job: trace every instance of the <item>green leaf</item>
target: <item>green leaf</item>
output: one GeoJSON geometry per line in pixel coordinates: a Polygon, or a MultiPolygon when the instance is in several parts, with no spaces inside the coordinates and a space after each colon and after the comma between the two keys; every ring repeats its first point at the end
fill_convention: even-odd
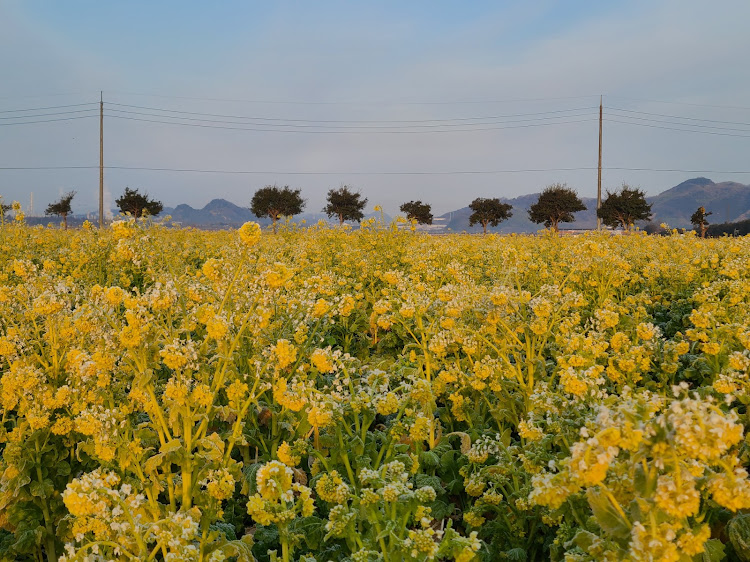
{"type": "Polygon", "coordinates": [[[220,547],[222,553],[228,556],[235,557],[237,562],[255,562],[255,557],[253,556],[252,549],[253,544],[252,539],[248,534],[240,540],[234,540],[228,541],[220,547]]]}
{"type": "Polygon", "coordinates": [[[225,536],[227,540],[236,540],[236,536],[235,527],[232,525],[221,521],[217,521],[210,525],[210,529],[213,530],[218,531],[225,536]]]}
{"type": "Polygon", "coordinates": [[[505,552],[505,557],[509,560],[517,562],[525,562],[527,559],[527,555],[525,550],[521,548],[514,548],[505,552]]]}
{"type": "Polygon", "coordinates": [[[439,521],[444,519],[448,517],[454,512],[455,506],[451,503],[447,503],[440,500],[436,500],[428,505],[431,510],[431,515],[435,520],[439,521]]]}
{"type": "Polygon", "coordinates": [[[444,493],[444,490],[441,481],[439,477],[425,474],[417,474],[415,477],[415,487],[420,488],[426,486],[431,486],[435,490],[438,495],[444,493]]]}
{"type": "Polygon", "coordinates": [[[425,451],[420,453],[419,458],[419,462],[425,469],[430,470],[437,468],[440,464],[440,459],[437,454],[432,451],[425,451]]]}
{"type": "Polygon", "coordinates": [[[710,539],[705,544],[705,549],[703,553],[696,558],[700,562],[719,562],[725,559],[725,546],[719,539],[710,539]]]}
{"type": "Polygon", "coordinates": [[[750,514],[739,514],[730,521],[728,525],[728,532],[730,540],[739,559],[743,562],[750,562],[750,514]]]}
{"type": "Polygon", "coordinates": [[[162,452],[149,458],[144,464],[144,473],[149,474],[154,473],[164,460],[165,456],[162,452]]]}
{"type": "Polygon", "coordinates": [[[245,466],[242,471],[243,477],[248,486],[248,495],[254,495],[257,491],[257,486],[256,475],[257,471],[262,467],[262,463],[256,463],[245,466]]]}
{"type": "Polygon", "coordinates": [[[314,551],[318,550],[323,539],[326,521],[316,516],[295,519],[290,525],[290,531],[293,533],[300,533],[304,538],[305,543],[308,549],[314,551]]]}
{"type": "Polygon", "coordinates": [[[610,500],[604,493],[593,488],[589,488],[587,492],[587,497],[589,505],[597,522],[602,529],[614,538],[626,538],[630,536],[630,525],[622,517],[610,500]]]}
{"type": "Polygon", "coordinates": [[[182,447],[182,442],[178,439],[173,439],[163,445],[160,449],[160,453],[165,454],[165,455],[174,452],[178,450],[182,447]]]}
{"type": "Polygon", "coordinates": [[[37,481],[33,481],[29,487],[30,492],[32,496],[39,497],[45,497],[45,491],[43,483],[37,481]]]}

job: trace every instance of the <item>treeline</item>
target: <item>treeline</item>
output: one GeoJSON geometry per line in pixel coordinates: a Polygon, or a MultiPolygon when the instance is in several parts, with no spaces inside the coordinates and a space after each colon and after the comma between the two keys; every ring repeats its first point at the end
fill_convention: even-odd
{"type": "MultiPolygon", "coordinates": [[[[537,201],[528,209],[528,216],[531,221],[557,232],[561,223],[575,222],[574,213],[588,209],[577,194],[565,184],[556,183],[546,187],[539,196],[537,201]]],[[[620,190],[607,193],[607,198],[596,212],[603,223],[614,228],[620,226],[628,230],[638,221],[650,219],[652,206],[646,202],[645,193],[641,190],[624,184],[620,190]]],[[[290,189],[288,185],[281,188],[274,185],[259,189],[253,197],[250,208],[257,217],[266,217],[271,219],[275,231],[278,218],[293,216],[302,212],[306,204],[299,189],[290,189]]],[[[340,225],[347,221],[362,221],[363,210],[367,200],[347,185],[337,189],[328,190],[326,206],[321,210],[331,218],[338,218],[340,225]]],[[[495,227],[512,216],[512,205],[503,202],[498,198],[476,198],[468,205],[472,212],[469,218],[469,226],[481,225],[485,234],[488,226],[495,227]]],[[[409,201],[401,205],[400,209],[413,224],[431,224],[433,219],[430,204],[419,201],[409,201]]]]}
{"type": "Polygon", "coordinates": [[[707,230],[706,235],[710,237],[733,236],[744,236],[750,234],[750,219],[746,220],[726,223],[710,225],[707,230]]]}
{"type": "MultiPolygon", "coordinates": [[[[547,186],[527,211],[529,220],[557,232],[561,223],[571,223],[575,221],[574,213],[588,209],[577,194],[565,184],[556,183],[547,186]]],[[[597,212],[597,216],[605,226],[631,231],[637,221],[650,221],[652,204],[647,203],[644,191],[624,184],[619,190],[606,192],[606,196],[597,212]]],[[[292,217],[303,212],[306,205],[299,188],[293,189],[287,186],[268,185],[254,192],[249,209],[256,217],[270,219],[275,233],[278,220],[283,217],[292,217]]],[[[361,222],[368,199],[350,186],[344,185],[339,188],[329,190],[322,210],[329,218],[338,219],[340,225],[347,221],[361,222]]],[[[494,227],[513,216],[512,205],[503,202],[498,198],[476,198],[468,205],[472,212],[469,218],[469,226],[481,225],[485,235],[489,226],[494,227]]],[[[134,217],[157,216],[163,209],[163,203],[127,186],[121,197],[115,200],[120,212],[134,217]]],[[[711,214],[702,205],[691,215],[691,222],[700,236],[743,235],[750,233],[750,220],[709,226],[708,218],[711,214]]],[[[400,210],[414,226],[418,224],[432,225],[433,217],[430,204],[418,200],[402,203],[400,210]]],[[[56,215],[63,218],[64,226],[68,227],[68,216],[73,214],[71,205],[76,192],[70,191],[55,202],[48,205],[44,215],[56,215]]],[[[0,221],[5,222],[8,211],[14,211],[16,220],[23,220],[24,216],[19,203],[4,204],[0,196],[0,221]]],[[[646,232],[659,233],[664,226],[647,225],[646,232]]]]}

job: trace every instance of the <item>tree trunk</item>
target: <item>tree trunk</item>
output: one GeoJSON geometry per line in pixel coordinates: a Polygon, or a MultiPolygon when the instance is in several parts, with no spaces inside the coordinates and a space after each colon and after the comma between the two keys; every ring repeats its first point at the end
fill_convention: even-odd
{"type": "Polygon", "coordinates": [[[273,215],[272,218],[272,223],[273,233],[276,234],[277,232],[277,222],[278,218],[277,215],[273,215]]]}
{"type": "Polygon", "coordinates": [[[339,213],[338,216],[339,216],[340,226],[342,226],[344,221],[344,218],[342,213],[339,213]]]}
{"type": "Polygon", "coordinates": [[[483,230],[483,234],[486,235],[487,233],[487,222],[485,221],[482,222],[483,230]]]}
{"type": "Polygon", "coordinates": [[[707,225],[706,225],[702,223],[700,225],[700,234],[701,238],[705,238],[706,233],[707,229],[707,225]]]}
{"type": "Polygon", "coordinates": [[[65,213],[61,216],[63,216],[64,224],[64,228],[66,231],[68,227],[67,220],[67,213],[65,213]]]}

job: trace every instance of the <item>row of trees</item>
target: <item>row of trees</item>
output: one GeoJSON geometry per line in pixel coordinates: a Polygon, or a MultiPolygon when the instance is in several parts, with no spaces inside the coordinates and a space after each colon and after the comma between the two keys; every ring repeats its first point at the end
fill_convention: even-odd
{"type": "MultiPolygon", "coordinates": [[[[569,223],[575,220],[574,213],[587,209],[575,191],[564,184],[557,183],[546,187],[528,211],[529,220],[558,232],[560,223],[569,223]]],[[[651,216],[651,204],[647,203],[644,191],[624,184],[621,189],[613,192],[607,191],[607,195],[596,214],[603,224],[614,228],[621,227],[629,231],[637,221],[649,220],[651,216]]],[[[250,209],[257,217],[271,218],[274,231],[279,217],[298,215],[307,204],[301,196],[301,189],[281,188],[269,185],[256,191],[252,199],[250,209]]],[[[337,189],[328,190],[327,205],[321,210],[332,218],[338,218],[340,225],[347,221],[361,221],[364,217],[364,211],[368,199],[345,185],[337,189]]],[[[477,198],[470,203],[469,226],[480,224],[485,234],[488,226],[496,227],[499,223],[512,217],[512,206],[495,198],[477,198]]],[[[120,211],[139,218],[145,215],[156,216],[164,209],[162,203],[126,186],[122,196],[115,201],[120,211]]],[[[421,201],[410,201],[401,205],[400,209],[410,221],[415,221],[420,224],[432,224],[433,218],[430,205],[421,201]]],[[[47,207],[45,214],[61,216],[67,230],[67,216],[72,213],[71,204],[76,192],[72,190],[47,207]]],[[[705,237],[709,224],[707,218],[711,214],[702,205],[690,218],[701,237],[705,237]]]]}
{"type": "MultiPolygon", "coordinates": [[[[538,201],[531,206],[528,212],[531,221],[557,231],[560,223],[574,222],[574,213],[587,209],[576,192],[563,184],[554,184],[547,187],[540,195],[538,201]]],[[[619,192],[609,193],[598,214],[604,223],[614,227],[621,225],[628,230],[638,220],[649,219],[651,205],[646,203],[644,191],[624,186],[619,192]]],[[[287,187],[267,186],[256,191],[252,199],[250,209],[257,217],[267,217],[271,219],[275,230],[277,220],[283,216],[291,216],[301,213],[305,206],[300,190],[287,187]]],[[[368,200],[346,186],[328,191],[326,206],[321,210],[332,218],[338,218],[340,225],[345,221],[360,221],[364,216],[363,211],[368,200]]],[[[486,234],[488,225],[494,227],[512,216],[511,204],[501,202],[499,198],[477,198],[470,203],[469,208],[473,211],[468,220],[470,225],[480,224],[486,234]]],[[[401,205],[400,209],[409,219],[421,224],[431,224],[433,219],[430,205],[419,201],[410,201],[401,205]]]]}

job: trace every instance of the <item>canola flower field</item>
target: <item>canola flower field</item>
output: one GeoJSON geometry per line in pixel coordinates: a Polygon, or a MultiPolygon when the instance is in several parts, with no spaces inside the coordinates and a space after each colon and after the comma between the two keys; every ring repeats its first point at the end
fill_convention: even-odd
{"type": "Polygon", "coordinates": [[[329,561],[631,560],[682,561],[750,560],[750,499],[748,422],[750,347],[750,238],[705,240],[684,236],[426,236],[366,221],[359,230],[286,227],[273,236],[251,222],[234,232],[205,232],[123,220],[102,231],[89,228],[74,231],[6,224],[0,231],[0,560],[329,561]]]}

